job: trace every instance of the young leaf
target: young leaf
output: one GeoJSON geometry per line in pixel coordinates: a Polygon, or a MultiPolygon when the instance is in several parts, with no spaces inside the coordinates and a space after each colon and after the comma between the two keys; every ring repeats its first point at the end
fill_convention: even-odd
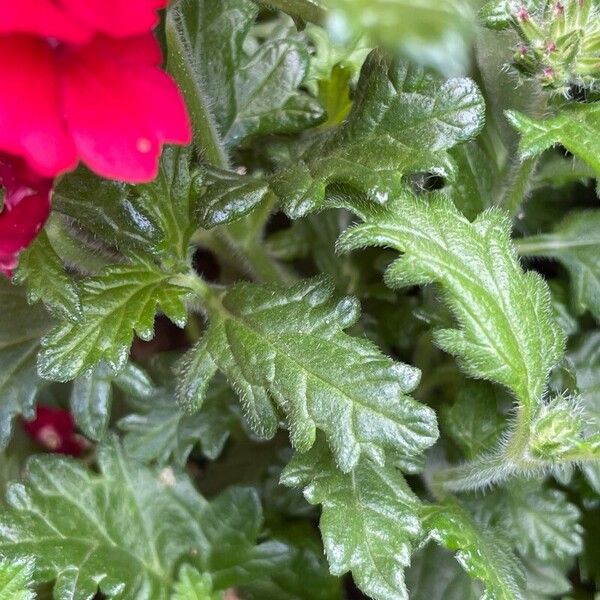
{"type": "Polygon", "coordinates": [[[521,567],[505,540],[501,537],[499,532],[483,529],[475,523],[469,514],[455,502],[448,502],[442,505],[430,505],[422,509],[423,527],[431,538],[449,550],[456,553],[456,557],[460,564],[471,577],[481,581],[487,590],[484,598],[491,600],[525,600],[523,593],[524,575],[521,567]]]}
{"type": "Polygon", "coordinates": [[[10,439],[13,421],[17,415],[22,414],[29,420],[35,417],[34,400],[44,383],[37,375],[35,360],[40,347],[40,339],[52,327],[50,317],[41,305],[28,306],[25,291],[22,287],[12,285],[0,276],[0,365],[2,365],[0,373],[0,449],[4,448],[10,439]]]}
{"type": "MultiPolygon", "coordinates": [[[[317,101],[299,89],[307,73],[309,58],[307,49],[298,36],[291,34],[285,37],[266,41],[248,53],[245,43],[258,13],[257,6],[248,0],[194,1],[180,2],[170,10],[167,28],[171,70],[185,92],[195,132],[195,140],[205,150],[207,129],[212,128],[226,148],[230,149],[252,136],[300,131],[322,120],[323,112],[317,101]]],[[[215,164],[221,163],[227,159],[222,157],[215,164]]]]}
{"type": "Polygon", "coordinates": [[[331,301],[333,286],[323,278],[300,282],[291,288],[241,283],[206,299],[210,324],[204,336],[188,354],[181,367],[179,396],[182,405],[193,409],[201,405],[207,383],[218,369],[224,373],[229,383],[240,397],[247,418],[258,434],[269,437],[275,434],[281,414],[285,419],[293,446],[300,451],[307,451],[314,443],[317,428],[325,433],[339,467],[345,472],[351,471],[363,453],[382,464],[386,450],[404,458],[417,455],[434,442],[438,434],[433,411],[406,395],[415,388],[419,377],[417,370],[387,358],[366,340],[349,337],[342,330],[353,324],[359,315],[355,299],[347,297],[336,303],[331,301]]]}
{"type": "Polygon", "coordinates": [[[521,255],[528,256],[542,256],[556,259],[561,262],[570,273],[573,292],[572,296],[575,307],[579,314],[588,309],[600,323],[600,210],[589,210],[572,212],[551,233],[528,237],[518,241],[518,248],[521,255]]]}
{"type": "Polygon", "coordinates": [[[270,176],[259,179],[215,171],[209,177],[201,217],[207,227],[237,218],[249,211],[271,190],[277,195],[289,216],[297,218],[320,207],[325,199],[327,187],[333,184],[346,184],[366,193],[373,201],[381,203],[398,190],[404,175],[416,172],[431,172],[445,177],[454,173],[454,164],[447,152],[450,148],[473,137],[482,127],[484,119],[484,103],[476,85],[469,79],[452,79],[441,84],[409,64],[387,59],[375,50],[367,59],[363,67],[351,113],[343,124],[316,138],[296,163],[270,176]]]}
{"type": "Polygon", "coordinates": [[[541,277],[531,272],[523,273],[510,238],[510,225],[503,213],[491,210],[483,213],[472,223],[462,216],[447,198],[434,194],[426,199],[417,198],[406,192],[383,206],[364,204],[357,209],[364,222],[348,230],[340,240],[340,249],[345,250],[374,245],[393,247],[404,255],[391,265],[386,274],[386,281],[393,286],[437,283],[458,322],[459,329],[447,329],[436,332],[436,339],[441,348],[456,356],[460,364],[470,375],[503,384],[514,393],[519,402],[530,408],[540,405],[545,390],[548,373],[561,357],[564,349],[564,335],[553,319],[549,292],[541,277]]]}
{"type": "Polygon", "coordinates": [[[268,543],[256,548],[255,542],[261,523],[260,505],[254,492],[242,489],[232,489],[209,503],[196,492],[185,475],[168,471],[156,472],[143,468],[126,457],[113,439],[98,451],[99,474],[93,472],[71,459],[38,454],[29,461],[25,483],[12,483],[7,493],[8,508],[0,514],[0,553],[12,559],[31,554],[36,556],[35,581],[55,581],[55,597],[62,597],[89,598],[100,590],[105,596],[134,600],[168,600],[176,569],[183,561],[192,564],[201,572],[210,574],[217,590],[253,579],[253,561],[269,564],[274,548],[268,543]]]}
{"type": "Polygon", "coordinates": [[[573,154],[588,164],[600,178],[600,102],[590,103],[572,103],[561,108],[560,112],[555,116],[539,121],[530,118],[518,112],[508,111],[507,118],[516,129],[521,133],[520,152],[523,159],[534,157],[551,147],[558,144],[562,145],[573,154]]]}
{"type": "Polygon", "coordinates": [[[185,324],[187,312],[185,304],[186,290],[170,282],[170,276],[151,264],[140,259],[137,263],[119,265],[106,269],[101,275],[83,280],[80,286],[82,306],[82,318],[77,322],[64,322],[56,326],[42,341],[43,348],[38,361],[39,374],[45,378],[65,382],[87,372],[103,360],[114,370],[120,370],[124,365],[135,333],[141,338],[147,340],[152,338],[155,315],[158,307],[180,328],[185,324]]]}
{"type": "Polygon", "coordinates": [[[34,566],[34,560],[24,558],[23,559],[12,561],[0,560],[0,597],[4,600],[34,600],[35,596],[31,589],[34,566]]]}
{"type": "Polygon", "coordinates": [[[178,580],[175,584],[174,594],[172,595],[170,600],[222,600],[223,594],[219,592],[213,592],[211,579],[208,574],[202,574],[192,567],[188,565],[184,565],[180,571],[178,580]]]}
{"type": "Polygon", "coordinates": [[[213,381],[207,390],[205,400],[199,412],[190,415],[182,411],[175,401],[174,389],[160,388],[151,397],[139,402],[135,402],[136,411],[120,420],[118,424],[121,429],[126,432],[123,442],[128,454],[143,462],[155,461],[162,465],[172,461],[179,466],[184,465],[194,445],[199,442],[202,452],[207,458],[214,460],[220,455],[232,429],[238,426],[241,418],[237,403],[230,388],[222,381],[213,381]]]}
{"type": "Polygon", "coordinates": [[[582,528],[579,523],[580,511],[576,506],[568,501],[564,493],[546,486],[542,487],[537,481],[523,481],[512,482],[504,487],[491,490],[482,498],[474,498],[471,506],[477,514],[477,518],[488,526],[502,531],[521,555],[536,558],[545,563],[577,555],[582,549],[582,528]]]}
{"type": "Polygon", "coordinates": [[[34,243],[19,256],[19,266],[14,279],[15,283],[24,283],[28,291],[27,298],[31,304],[41,300],[49,310],[58,317],[69,320],[77,320],[81,315],[81,307],[77,288],[74,282],[65,271],[64,265],[52,247],[46,233],[43,230],[34,243]]]}
{"type": "Polygon", "coordinates": [[[322,504],[320,527],[328,560],[332,574],[339,576],[350,571],[359,588],[375,600],[396,600],[408,598],[403,571],[409,563],[412,548],[420,533],[418,510],[419,502],[406,483],[400,472],[392,466],[380,467],[367,458],[362,458],[353,471],[345,474],[338,470],[325,445],[318,443],[306,454],[297,454],[283,471],[281,482],[287,486],[304,487],[304,495],[311,504],[322,504]]]}

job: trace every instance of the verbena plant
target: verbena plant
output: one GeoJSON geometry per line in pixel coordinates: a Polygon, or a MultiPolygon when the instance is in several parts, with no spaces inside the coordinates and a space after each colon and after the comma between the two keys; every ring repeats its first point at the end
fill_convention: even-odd
{"type": "Polygon", "coordinates": [[[51,221],[22,257],[13,281],[0,281],[0,434],[5,502],[0,513],[0,594],[3,599],[50,598],[333,600],[368,597],[377,600],[519,600],[600,598],[600,210],[594,181],[600,174],[600,2],[596,0],[502,0],[489,3],[432,0],[273,0],[260,6],[248,0],[181,0],[166,10],[159,30],[169,69],[183,91],[193,125],[194,147],[165,149],[156,181],[135,186],[104,180],[81,167],[56,184],[51,221]],[[59,451],[67,434],[79,442],[80,459],[44,453],[26,437],[38,406],[34,438],[59,451]],[[44,409],[69,409],[79,432],[61,430],[44,409]]]}

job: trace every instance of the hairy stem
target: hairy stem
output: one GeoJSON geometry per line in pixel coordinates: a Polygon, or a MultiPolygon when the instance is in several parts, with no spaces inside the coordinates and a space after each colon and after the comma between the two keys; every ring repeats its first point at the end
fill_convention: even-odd
{"type": "Polygon", "coordinates": [[[531,181],[538,163],[538,157],[527,159],[511,168],[508,174],[509,183],[505,190],[501,200],[501,205],[509,212],[511,216],[516,216],[524,200],[529,192],[531,181]]]}
{"type": "Polygon", "coordinates": [[[206,162],[224,169],[229,168],[229,160],[225,149],[221,141],[215,120],[209,107],[209,103],[204,91],[194,75],[193,66],[188,59],[189,53],[186,49],[186,43],[182,36],[182,29],[177,26],[176,19],[173,13],[169,13],[166,22],[166,37],[169,50],[168,63],[168,68],[177,81],[185,97],[192,123],[194,141],[206,162]]]}

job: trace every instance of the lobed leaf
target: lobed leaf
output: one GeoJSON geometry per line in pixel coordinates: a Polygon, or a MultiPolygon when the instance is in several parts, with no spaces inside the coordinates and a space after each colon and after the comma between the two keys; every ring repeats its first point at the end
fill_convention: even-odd
{"type": "Polygon", "coordinates": [[[170,9],[169,45],[175,56],[170,59],[172,68],[186,95],[195,132],[195,141],[204,149],[205,128],[213,128],[220,141],[228,151],[251,136],[279,133],[292,133],[300,131],[322,120],[323,112],[317,101],[299,89],[307,74],[309,59],[308,50],[299,37],[292,34],[258,44],[254,41],[254,49],[248,53],[250,31],[258,13],[257,6],[248,0],[194,1],[185,0],[170,9]]]}
{"type": "Polygon", "coordinates": [[[484,600],[526,600],[523,593],[524,577],[522,569],[508,545],[498,532],[482,529],[457,502],[447,502],[442,505],[430,505],[422,509],[423,527],[431,538],[449,550],[456,553],[456,559],[471,577],[481,581],[485,587],[484,600]]]}
{"type": "Polygon", "coordinates": [[[156,462],[161,465],[171,462],[178,466],[184,465],[193,447],[199,442],[203,454],[212,461],[220,455],[232,429],[239,425],[241,417],[231,389],[223,382],[214,380],[209,387],[202,407],[197,413],[191,414],[185,413],[176,403],[174,390],[169,388],[159,388],[148,398],[134,403],[134,412],[119,420],[118,427],[125,432],[123,443],[129,455],[143,462],[156,462]]]}
{"type": "Polygon", "coordinates": [[[281,548],[269,542],[257,547],[255,541],[261,526],[261,513],[256,493],[247,489],[234,489],[227,491],[209,503],[196,492],[186,476],[168,469],[159,472],[144,468],[129,459],[113,439],[98,451],[99,474],[94,473],[75,461],[62,457],[38,455],[29,460],[25,482],[10,484],[7,494],[8,507],[0,517],[0,552],[12,560],[29,554],[36,555],[35,581],[39,582],[54,581],[54,596],[77,599],[91,598],[98,590],[109,598],[116,597],[126,600],[168,600],[174,582],[175,570],[181,563],[189,563],[203,573],[210,574],[216,590],[252,580],[256,572],[278,562],[281,548]]]}
{"type": "Polygon", "coordinates": [[[179,398],[183,406],[193,409],[201,406],[208,382],[217,370],[221,370],[240,398],[248,421],[259,434],[266,437],[274,435],[281,415],[289,429],[292,446],[301,451],[307,451],[314,443],[317,428],[325,433],[339,467],[345,472],[351,471],[363,453],[382,465],[386,450],[400,457],[416,456],[436,440],[437,430],[433,411],[405,395],[415,388],[418,381],[418,371],[382,355],[368,340],[349,337],[342,330],[353,324],[359,315],[355,299],[346,297],[336,303],[331,301],[333,286],[323,278],[301,282],[288,289],[281,286],[240,283],[207,300],[209,324],[205,335],[188,354],[181,366],[179,398]]]}
{"type": "Polygon", "coordinates": [[[571,211],[564,220],[558,224],[552,233],[542,234],[525,238],[518,241],[518,249],[521,254],[527,256],[542,256],[556,259],[569,271],[573,292],[571,296],[574,306],[579,314],[588,309],[600,323],[600,210],[571,211]]]}
{"type": "Polygon", "coordinates": [[[36,356],[40,347],[40,340],[50,329],[52,322],[48,314],[41,305],[28,306],[24,288],[10,284],[5,278],[0,278],[0,351],[0,363],[2,367],[0,373],[0,448],[5,448],[11,436],[13,421],[18,414],[32,420],[35,415],[34,402],[44,383],[38,376],[36,369],[36,356]]]}
{"type": "Polygon", "coordinates": [[[582,528],[579,523],[580,512],[576,505],[570,503],[564,493],[546,486],[542,486],[536,481],[514,481],[503,487],[489,491],[483,498],[474,498],[471,504],[479,520],[488,526],[502,531],[521,555],[533,558],[545,563],[577,555],[582,549],[582,528]]]}
{"type": "Polygon", "coordinates": [[[510,223],[501,212],[493,210],[485,211],[472,223],[462,216],[447,198],[434,194],[425,199],[415,197],[406,192],[382,207],[367,203],[356,208],[364,222],[348,230],[340,239],[339,247],[344,251],[367,246],[388,246],[404,254],[387,269],[386,280],[392,287],[436,283],[441,287],[445,299],[457,319],[459,329],[446,329],[436,332],[436,340],[440,347],[456,356],[460,364],[470,375],[503,384],[514,393],[519,402],[529,407],[535,407],[541,403],[550,369],[560,360],[564,349],[564,335],[553,318],[549,292],[541,277],[532,272],[523,273],[510,238],[510,223]]]}
{"type": "Polygon", "coordinates": [[[399,471],[392,466],[381,467],[367,458],[362,458],[353,471],[345,474],[339,471],[324,445],[316,444],[308,453],[296,455],[282,473],[281,483],[291,487],[303,487],[305,496],[310,503],[322,505],[320,527],[332,575],[341,576],[350,570],[356,583],[363,592],[376,600],[396,600],[408,598],[403,571],[409,564],[411,551],[421,531],[418,513],[419,501],[410,489],[399,471]]]}
{"type": "Polygon", "coordinates": [[[185,324],[187,313],[185,302],[187,290],[170,282],[170,276],[152,264],[141,259],[136,263],[117,265],[108,268],[100,275],[84,279],[80,285],[80,295],[82,303],[82,318],[76,322],[67,321],[58,325],[42,339],[43,349],[38,358],[38,370],[42,377],[64,382],[86,373],[101,362],[105,362],[114,370],[120,370],[125,364],[134,334],[145,340],[152,339],[155,316],[158,308],[180,328],[185,324]]]}
{"type": "Polygon", "coordinates": [[[33,244],[22,253],[19,258],[19,265],[14,279],[15,283],[25,284],[27,291],[27,300],[31,303],[42,301],[48,310],[59,318],[71,320],[77,320],[81,315],[81,307],[78,291],[75,283],[65,270],[64,264],[54,250],[46,233],[42,231],[33,244]]]}
{"type": "Polygon", "coordinates": [[[447,152],[450,148],[473,137],[482,127],[484,119],[484,103],[477,86],[469,79],[452,79],[440,84],[419,69],[402,62],[390,60],[374,50],[365,61],[350,114],[340,126],[316,137],[295,163],[269,176],[257,178],[214,170],[209,176],[201,217],[206,226],[212,226],[238,218],[249,211],[270,192],[276,193],[289,217],[297,218],[317,209],[324,203],[328,186],[342,184],[350,186],[366,194],[375,202],[382,203],[398,190],[405,175],[417,172],[428,172],[449,177],[454,171],[454,164],[447,152]]]}
{"type": "Polygon", "coordinates": [[[522,158],[530,158],[536,156],[551,147],[560,144],[592,168],[598,178],[600,175],[600,103],[596,102],[589,103],[572,103],[563,107],[555,116],[542,120],[535,120],[515,111],[508,111],[506,115],[511,124],[521,133],[522,137],[519,148],[522,158]]]}

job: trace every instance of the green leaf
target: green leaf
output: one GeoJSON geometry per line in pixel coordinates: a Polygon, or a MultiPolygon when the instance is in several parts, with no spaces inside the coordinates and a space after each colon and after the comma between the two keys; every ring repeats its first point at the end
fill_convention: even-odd
{"type": "Polygon", "coordinates": [[[356,301],[348,297],[332,302],[332,285],[324,279],[302,281],[289,289],[281,286],[241,283],[206,299],[210,324],[204,336],[188,354],[181,367],[179,396],[182,405],[193,409],[201,405],[207,383],[217,370],[222,371],[242,402],[246,418],[259,434],[268,438],[275,434],[281,414],[289,428],[292,445],[300,451],[307,451],[314,443],[317,428],[325,433],[339,467],[347,473],[357,464],[362,453],[382,464],[386,450],[402,457],[416,456],[436,440],[437,430],[433,411],[405,395],[415,388],[420,374],[414,369],[385,357],[368,340],[349,337],[342,330],[355,323],[359,311],[356,301]]]}
{"type": "Polygon", "coordinates": [[[110,413],[112,401],[112,388],[113,372],[106,365],[100,364],[92,371],[77,378],[73,383],[70,399],[71,412],[78,426],[86,437],[95,440],[99,440],[103,438],[107,430],[110,418],[110,413]]]}
{"type": "Polygon", "coordinates": [[[211,460],[215,460],[221,453],[232,429],[239,425],[241,417],[231,389],[224,382],[215,380],[207,389],[205,400],[200,410],[193,414],[185,413],[176,403],[173,387],[158,389],[151,397],[134,403],[135,412],[121,419],[118,424],[121,429],[126,432],[123,443],[128,453],[135,458],[144,462],[155,461],[160,464],[165,464],[171,461],[180,466],[184,465],[194,445],[199,442],[203,454],[211,460]]]}
{"type": "MultiPolygon", "coordinates": [[[[600,331],[595,330],[580,336],[573,343],[567,357],[572,361],[576,374],[580,406],[586,426],[586,432],[591,435],[596,434],[600,431],[600,331]]],[[[582,466],[583,472],[592,488],[600,495],[600,460],[582,466]]]]}
{"type": "Polygon", "coordinates": [[[191,166],[192,152],[190,148],[180,148],[168,147],[163,151],[158,176],[152,183],[133,186],[103,179],[82,168],[63,177],[57,186],[54,196],[54,205],[56,210],[69,217],[80,227],[95,238],[100,238],[107,246],[114,247],[130,258],[144,257],[158,262],[168,269],[182,269],[187,264],[189,256],[189,241],[196,228],[193,216],[200,193],[201,174],[191,166]]]}
{"type": "Polygon", "coordinates": [[[411,551],[421,531],[418,513],[419,502],[406,483],[400,472],[392,466],[381,467],[364,457],[351,473],[339,473],[324,444],[318,444],[306,454],[297,454],[283,472],[281,481],[287,486],[304,487],[304,495],[311,504],[322,504],[320,527],[328,560],[332,574],[340,576],[350,570],[356,583],[363,592],[376,600],[395,600],[408,598],[402,570],[409,564],[411,551]]]}
{"type": "Polygon", "coordinates": [[[482,597],[488,600],[525,600],[523,593],[524,575],[521,567],[508,545],[498,532],[481,528],[461,506],[455,502],[448,502],[442,505],[430,505],[422,509],[423,527],[432,539],[449,550],[456,553],[456,557],[460,564],[471,577],[483,582],[487,593],[482,597]]]}
{"type": "Polygon", "coordinates": [[[468,374],[502,384],[514,393],[520,403],[532,408],[541,404],[550,369],[560,360],[564,347],[564,335],[554,320],[548,289],[540,276],[532,272],[523,273],[510,238],[510,223],[503,213],[493,210],[485,211],[472,223],[462,216],[447,198],[433,193],[426,199],[414,197],[407,192],[382,207],[364,203],[357,209],[364,222],[350,229],[340,240],[340,248],[345,250],[374,245],[391,247],[403,253],[402,257],[391,265],[386,274],[386,280],[392,287],[436,283],[441,287],[445,299],[457,319],[459,329],[445,329],[436,332],[436,341],[441,348],[454,355],[468,374]]]}
{"type": "Polygon", "coordinates": [[[519,148],[523,159],[536,156],[554,145],[560,144],[591,167],[594,171],[597,177],[600,177],[600,101],[590,103],[572,103],[562,107],[557,115],[543,120],[534,120],[518,112],[512,111],[507,112],[507,118],[516,129],[521,133],[522,137],[519,148]]]}
{"type": "Polygon", "coordinates": [[[553,232],[529,237],[519,240],[518,245],[519,252],[525,256],[542,256],[556,259],[570,272],[572,291],[571,297],[575,308],[579,314],[588,309],[600,323],[600,210],[572,211],[562,222],[558,224],[553,232]]]}
{"type": "Polygon", "coordinates": [[[457,174],[455,179],[446,191],[457,207],[468,219],[472,220],[490,205],[490,198],[492,198],[493,188],[497,172],[491,159],[484,151],[481,145],[476,140],[453,148],[450,153],[457,166],[457,174]]]}
{"type": "Polygon", "coordinates": [[[159,306],[165,315],[181,328],[185,324],[187,311],[185,304],[186,290],[170,282],[170,277],[152,264],[140,261],[135,264],[125,264],[107,268],[101,275],[83,280],[80,287],[83,314],[79,322],[64,322],[55,327],[42,341],[43,348],[38,361],[39,372],[42,377],[59,381],[68,381],[89,371],[100,362],[105,362],[114,370],[120,370],[124,365],[135,333],[144,340],[152,339],[155,314],[159,306]]]}
{"type": "Polygon", "coordinates": [[[51,328],[51,321],[47,313],[41,305],[28,306],[24,289],[10,284],[5,278],[0,278],[0,414],[0,448],[4,448],[10,439],[13,422],[16,416],[21,414],[28,419],[33,419],[35,415],[34,401],[44,383],[37,375],[36,364],[36,357],[40,347],[40,338],[51,328]]]}
{"type": "Polygon", "coordinates": [[[545,563],[577,555],[582,549],[582,528],[579,523],[580,512],[576,505],[570,503],[564,493],[546,486],[542,487],[538,481],[515,481],[503,487],[491,490],[482,497],[474,498],[471,504],[479,520],[488,526],[502,531],[521,555],[536,558],[545,563]]]}
{"type": "Polygon", "coordinates": [[[496,446],[500,440],[506,425],[506,419],[497,408],[497,403],[494,391],[490,386],[481,382],[473,382],[469,381],[460,389],[455,403],[448,409],[443,412],[443,423],[448,434],[459,446],[467,458],[471,459],[496,446]]]}
{"type": "Polygon", "coordinates": [[[211,579],[208,574],[202,574],[192,567],[188,565],[184,565],[180,571],[171,600],[221,600],[224,596],[218,592],[213,593],[211,579]]]}
{"type": "Polygon", "coordinates": [[[460,73],[468,63],[468,42],[474,28],[474,18],[468,3],[461,0],[448,0],[442,3],[435,0],[328,0],[326,4],[335,10],[329,20],[329,28],[334,38],[344,39],[353,34],[366,31],[376,42],[382,42],[409,55],[412,59],[422,64],[434,65],[444,72],[460,73]]]}
{"type": "Polygon", "coordinates": [[[31,588],[34,565],[34,560],[24,558],[22,559],[10,562],[5,560],[0,560],[0,597],[4,600],[34,600],[35,596],[31,588]]]}
{"type": "MultiPolygon", "coordinates": [[[[256,44],[251,51],[248,36],[258,13],[257,6],[248,0],[199,0],[194,2],[184,1],[171,8],[167,33],[171,53],[170,66],[185,93],[195,132],[195,139],[201,148],[206,148],[205,136],[216,134],[226,149],[231,149],[252,136],[279,133],[295,133],[319,122],[324,114],[317,101],[299,89],[306,77],[309,61],[308,49],[299,36],[293,34],[256,44]]],[[[210,155],[207,159],[215,165],[227,160],[222,156],[216,161],[210,155]]]]}
{"type": "Polygon", "coordinates": [[[484,102],[475,84],[469,79],[452,79],[440,84],[420,70],[401,62],[388,60],[381,53],[374,51],[364,64],[350,115],[342,125],[316,137],[297,162],[270,176],[258,178],[214,171],[207,179],[208,184],[201,216],[205,226],[211,226],[237,218],[249,211],[271,190],[278,196],[289,216],[297,218],[320,207],[324,202],[328,186],[342,184],[350,186],[366,194],[373,202],[384,203],[399,187],[404,175],[417,172],[430,172],[444,177],[454,173],[454,163],[447,152],[450,148],[473,137],[484,124],[484,102]]]}
{"type": "Polygon", "coordinates": [[[481,586],[470,578],[461,568],[457,560],[447,551],[433,543],[429,543],[418,553],[412,557],[411,565],[406,572],[406,580],[410,600],[481,600],[482,594],[481,586]]]}
{"type": "Polygon", "coordinates": [[[24,483],[12,483],[7,493],[8,506],[0,516],[0,553],[11,559],[31,554],[36,556],[35,580],[39,582],[55,580],[55,597],[81,599],[92,597],[98,590],[110,598],[117,597],[127,600],[168,600],[174,582],[175,570],[183,562],[190,563],[200,571],[211,575],[215,589],[223,589],[252,579],[260,567],[277,559],[277,547],[270,543],[254,546],[261,524],[261,512],[256,494],[251,490],[231,489],[209,503],[196,492],[186,476],[168,469],[158,472],[146,469],[128,459],[114,440],[98,450],[99,473],[88,470],[74,460],[39,454],[30,460],[24,483]]]}
{"type": "Polygon", "coordinates": [[[81,307],[77,288],[70,276],[66,273],[64,265],[50,243],[46,233],[42,231],[32,245],[19,255],[19,266],[14,279],[16,283],[24,283],[27,288],[27,299],[32,304],[38,301],[42,301],[50,312],[63,319],[77,320],[81,315],[81,307]]]}
{"type": "Polygon", "coordinates": [[[241,590],[241,594],[245,600],[342,600],[342,581],[330,574],[322,545],[311,522],[286,522],[281,529],[274,532],[275,540],[287,548],[287,558],[275,569],[266,571],[263,576],[241,590]]]}

